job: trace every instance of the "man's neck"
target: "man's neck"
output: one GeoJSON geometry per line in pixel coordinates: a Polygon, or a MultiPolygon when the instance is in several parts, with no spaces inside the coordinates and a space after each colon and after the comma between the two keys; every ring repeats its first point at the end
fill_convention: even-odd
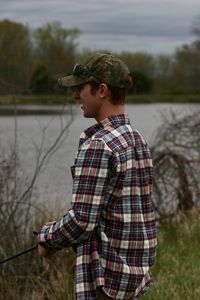
{"type": "Polygon", "coordinates": [[[95,118],[97,122],[99,122],[103,120],[112,115],[117,114],[123,114],[124,112],[124,105],[112,105],[108,107],[102,111],[101,111],[99,115],[95,118]]]}

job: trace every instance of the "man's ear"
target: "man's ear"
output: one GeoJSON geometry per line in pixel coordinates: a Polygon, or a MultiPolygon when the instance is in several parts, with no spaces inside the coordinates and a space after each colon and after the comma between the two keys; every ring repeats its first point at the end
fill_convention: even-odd
{"type": "Polygon", "coordinates": [[[109,92],[109,90],[108,86],[104,83],[103,83],[99,85],[99,91],[98,89],[99,95],[100,98],[104,98],[108,96],[109,92]]]}

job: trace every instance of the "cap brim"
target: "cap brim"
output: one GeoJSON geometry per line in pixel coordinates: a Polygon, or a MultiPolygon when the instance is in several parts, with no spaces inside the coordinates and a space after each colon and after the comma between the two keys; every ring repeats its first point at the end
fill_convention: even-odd
{"type": "Polygon", "coordinates": [[[58,78],[59,85],[63,86],[64,87],[72,87],[80,85],[86,83],[88,80],[81,78],[78,77],[73,75],[68,75],[70,76],[63,77],[59,79],[58,78]]]}

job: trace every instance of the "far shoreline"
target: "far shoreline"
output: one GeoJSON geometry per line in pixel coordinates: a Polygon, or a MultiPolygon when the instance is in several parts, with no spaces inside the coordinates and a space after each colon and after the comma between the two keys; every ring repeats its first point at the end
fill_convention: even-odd
{"type": "MultiPolygon", "coordinates": [[[[68,95],[51,95],[0,95],[0,108],[4,105],[65,105],[74,103],[72,97],[68,95]]],[[[163,103],[200,103],[200,94],[181,94],[177,95],[163,94],[142,94],[134,95],[128,94],[126,97],[126,103],[130,104],[134,104],[163,103]]]]}

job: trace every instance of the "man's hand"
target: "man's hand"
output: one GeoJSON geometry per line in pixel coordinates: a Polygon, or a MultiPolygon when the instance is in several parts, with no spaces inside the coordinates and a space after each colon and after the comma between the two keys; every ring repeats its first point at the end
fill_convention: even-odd
{"type": "Polygon", "coordinates": [[[55,252],[47,249],[43,247],[39,244],[38,245],[38,255],[42,257],[48,257],[52,256],[55,252]]]}
{"type": "MultiPolygon", "coordinates": [[[[55,252],[50,250],[43,247],[39,244],[40,243],[39,236],[38,238],[38,255],[42,257],[48,257],[52,256],[55,252]]],[[[45,224],[48,226],[50,226],[56,223],[56,221],[52,221],[45,224]]]]}

